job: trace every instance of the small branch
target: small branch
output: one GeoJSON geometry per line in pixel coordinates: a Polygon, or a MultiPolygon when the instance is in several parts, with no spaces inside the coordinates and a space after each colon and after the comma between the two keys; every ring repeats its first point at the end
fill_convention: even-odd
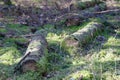
{"type": "Polygon", "coordinates": [[[120,11],[120,9],[117,9],[113,10],[107,10],[98,12],[94,12],[94,14],[102,14],[111,12],[115,12],[120,11]]]}

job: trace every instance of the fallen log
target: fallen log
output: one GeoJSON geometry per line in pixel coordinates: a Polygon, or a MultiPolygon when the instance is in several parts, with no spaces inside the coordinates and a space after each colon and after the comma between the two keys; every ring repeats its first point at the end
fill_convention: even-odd
{"type": "Polygon", "coordinates": [[[37,65],[37,61],[39,61],[42,56],[44,56],[47,51],[47,42],[45,38],[45,36],[41,35],[44,33],[42,33],[38,31],[37,31],[33,37],[30,43],[29,44],[25,54],[21,59],[15,68],[15,72],[18,72],[16,71],[21,70],[23,72],[32,71],[36,71],[38,69],[37,65]]]}
{"type": "MultiPolygon", "coordinates": [[[[59,23],[60,21],[65,20],[65,25],[67,21],[67,24],[69,24],[69,22],[72,22],[73,25],[73,23],[76,24],[76,22],[77,22],[78,25],[78,22],[84,22],[85,20],[88,20],[90,18],[96,17],[96,15],[98,15],[98,14],[96,14],[96,12],[104,11],[107,10],[107,8],[105,3],[102,3],[93,7],[91,7],[80,11],[73,11],[73,12],[66,13],[57,16],[50,22],[59,23]],[[76,21],[76,19],[74,19],[74,17],[78,17],[79,19],[77,19],[78,21],[76,21]],[[69,19],[70,19],[70,20],[69,19]],[[69,20],[69,21],[68,20],[69,20]],[[75,22],[75,23],[74,22],[75,22]]],[[[71,24],[71,23],[70,24],[71,24]]],[[[79,24],[80,24],[80,23],[79,24]]]]}
{"type": "MultiPolygon", "coordinates": [[[[106,4],[104,3],[102,3],[93,7],[88,8],[83,10],[71,12],[62,14],[58,16],[55,16],[57,17],[53,20],[58,21],[56,20],[60,19],[69,18],[67,17],[72,16],[79,15],[81,18],[81,16],[86,18],[90,18],[88,16],[84,16],[85,14],[89,14],[93,15],[91,14],[95,15],[93,13],[102,11],[107,10],[106,4]]],[[[92,16],[91,15],[91,17],[92,17],[92,16]]]]}
{"type": "MultiPolygon", "coordinates": [[[[62,47],[63,47],[68,50],[71,49],[69,50],[74,50],[74,49],[79,47],[82,46],[87,43],[96,36],[99,32],[103,30],[103,25],[101,23],[97,22],[92,22],[88,23],[83,29],[81,29],[74,33],[69,36],[66,37],[62,42],[62,47]]],[[[71,54],[71,51],[67,51],[70,52],[71,54]]]]}

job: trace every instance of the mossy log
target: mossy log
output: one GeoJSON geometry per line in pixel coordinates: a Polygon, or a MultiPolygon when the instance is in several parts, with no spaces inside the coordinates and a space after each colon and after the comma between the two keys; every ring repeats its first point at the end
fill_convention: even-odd
{"type": "Polygon", "coordinates": [[[63,40],[62,45],[63,47],[68,49],[70,48],[74,49],[72,48],[82,46],[87,43],[96,36],[99,32],[103,30],[103,25],[101,23],[97,22],[92,22],[88,23],[83,29],[81,29],[67,37],[63,40]]]}
{"type": "Polygon", "coordinates": [[[25,54],[21,59],[15,68],[15,73],[17,69],[18,70],[21,70],[23,72],[32,71],[36,71],[38,69],[37,65],[37,61],[39,61],[41,57],[45,55],[46,52],[47,54],[47,42],[45,38],[42,34],[43,33],[39,33],[38,30],[33,37],[30,43],[29,44],[25,54]]]}

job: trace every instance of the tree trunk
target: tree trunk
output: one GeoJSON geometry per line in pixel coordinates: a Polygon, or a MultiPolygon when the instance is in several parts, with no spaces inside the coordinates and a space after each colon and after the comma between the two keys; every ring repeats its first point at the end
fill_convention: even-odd
{"type": "Polygon", "coordinates": [[[37,62],[37,60],[38,62],[43,55],[44,57],[45,52],[46,54],[47,48],[47,42],[45,38],[42,34],[43,33],[36,32],[28,46],[28,47],[25,54],[19,62],[17,66],[15,68],[15,73],[17,69],[18,70],[22,70],[22,72],[32,71],[36,71],[38,69],[36,64],[37,62]]]}
{"type": "Polygon", "coordinates": [[[70,47],[73,51],[74,48],[79,48],[77,47],[82,46],[87,43],[96,36],[98,32],[99,32],[103,29],[103,25],[101,23],[95,22],[91,22],[86,26],[84,27],[86,28],[81,29],[67,37],[63,40],[62,45],[62,46],[68,50],[69,50],[70,47]]]}

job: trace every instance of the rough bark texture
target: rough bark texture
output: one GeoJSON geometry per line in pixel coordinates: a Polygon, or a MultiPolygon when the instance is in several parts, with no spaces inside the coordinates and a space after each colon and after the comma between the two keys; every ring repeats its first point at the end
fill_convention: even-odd
{"type": "Polygon", "coordinates": [[[86,43],[92,39],[97,33],[98,32],[102,30],[103,29],[103,25],[100,23],[96,22],[92,22],[90,23],[86,26],[84,27],[86,28],[81,29],[67,37],[68,38],[65,38],[63,42],[66,47],[73,47],[80,46],[86,43]]]}
{"type": "Polygon", "coordinates": [[[15,68],[21,68],[19,69],[23,71],[21,72],[26,72],[30,70],[35,71],[38,69],[36,64],[37,60],[38,62],[43,55],[44,57],[45,52],[46,54],[47,48],[47,42],[45,38],[42,34],[43,33],[36,32],[31,41],[30,44],[29,44],[25,54],[22,58],[18,64],[19,65],[15,68]],[[18,67],[19,66],[21,67],[18,67]]]}

